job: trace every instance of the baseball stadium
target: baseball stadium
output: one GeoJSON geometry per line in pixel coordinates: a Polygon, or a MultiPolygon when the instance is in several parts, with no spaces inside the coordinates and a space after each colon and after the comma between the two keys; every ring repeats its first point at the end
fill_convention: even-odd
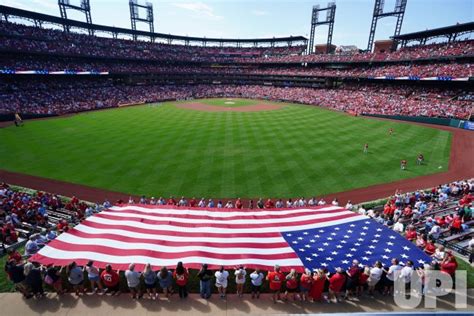
{"type": "MultiPolygon", "coordinates": [[[[253,2],[169,2],[77,0],[0,2],[0,192],[1,260],[0,297],[3,315],[137,313],[234,315],[247,314],[439,314],[473,315],[474,306],[474,40],[473,3],[465,0],[439,1],[433,8],[453,6],[431,24],[421,23],[420,1],[410,0],[313,3],[260,3],[246,14],[253,38],[212,36],[226,33],[227,13],[214,7],[243,13],[253,2]],[[263,36],[254,29],[263,27],[274,11],[287,7],[310,32],[300,36],[263,36]],[[186,15],[222,28],[200,36],[170,34],[166,30],[186,26],[186,15]],[[358,10],[371,17],[362,41],[368,45],[358,49],[344,33],[360,21],[358,10]],[[125,11],[126,22],[111,16],[125,11]],[[377,30],[390,36],[376,39],[377,30]],[[154,9],[163,11],[156,22],[154,9]]],[[[287,34],[294,29],[289,21],[274,21],[287,34]]],[[[195,25],[197,31],[206,31],[205,25],[195,25]]]]}

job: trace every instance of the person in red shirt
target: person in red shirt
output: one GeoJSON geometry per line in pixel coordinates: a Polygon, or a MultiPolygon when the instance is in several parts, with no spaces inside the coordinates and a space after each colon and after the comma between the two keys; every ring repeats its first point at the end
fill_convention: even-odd
{"type": "Polygon", "coordinates": [[[272,200],[270,199],[268,199],[265,203],[265,207],[266,209],[270,209],[274,208],[274,204],[272,200]]]}
{"type": "Polygon", "coordinates": [[[405,236],[407,240],[413,241],[417,239],[417,233],[413,226],[409,226],[406,231],[406,232],[405,236]]]}
{"type": "Polygon", "coordinates": [[[330,299],[338,301],[338,296],[342,289],[345,283],[346,279],[345,272],[341,269],[343,268],[338,268],[337,267],[336,272],[333,276],[330,277],[329,282],[329,291],[330,299]]]}
{"type": "Polygon", "coordinates": [[[318,271],[313,274],[313,279],[310,291],[310,296],[313,302],[314,301],[322,301],[323,295],[322,296],[327,279],[327,277],[325,271],[321,269],[318,270],[318,271]]]}
{"type": "Polygon", "coordinates": [[[193,198],[189,200],[189,206],[192,207],[196,207],[197,203],[196,199],[195,198],[194,196],[193,198]]]}
{"type": "Polygon", "coordinates": [[[68,226],[68,224],[66,220],[62,219],[57,225],[57,229],[60,233],[61,232],[65,231],[67,226],[68,226]]]}
{"type": "Polygon", "coordinates": [[[120,278],[119,277],[119,270],[116,271],[112,270],[111,264],[107,264],[105,270],[100,274],[100,278],[102,282],[102,283],[105,287],[107,292],[111,293],[111,295],[116,295],[120,294],[119,283],[120,278]]]}
{"type": "Polygon", "coordinates": [[[449,274],[454,282],[455,278],[455,273],[458,266],[456,259],[451,253],[446,253],[445,257],[441,263],[440,266],[441,272],[443,272],[449,274]]]}
{"type": "Polygon", "coordinates": [[[189,276],[188,270],[184,267],[182,262],[178,262],[177,266],[174,272],[173,273],[173,277],[175,280],[178,287],[179,297],[181,298],[185,298],[188,296],[187,287],[186,287],[188,282],[189,276]]]}
{"type": "Polygon", "coordinates": [[[350,268],[347,271],[347,278],[346,293],[345,297],[348,298],[352,295],[357,291],[357,287],[359,282],[359,278],[361,273],[361,269],[360,269],[358,260],[354,259],[352,264],[350,268]]]}
{"type": "Polygon", "coordinates": [[[425,246],[424,251],[426,254],[430,256],[434,254],[436,250],[436,247],[431,239],[428,239],[425,246]]]}
{"type": "Polygon", "coordinates": [[[412,209],[410,205],[408,205],[404,210],[403,214],[405,218],[411,218],[411,217],[413,213],[412,209]]]}
{"type": "Polygon", "coordinates": [[[301,275],[300,279],[300,283],[301,297],[302,301],[307,301],[308,299],[308,292],[310,291],[313,281],[311,272],[309,269],[305,269],[305,272],[301,275]]]}
{"type": "Polygon", "coordinates": [[[290,273],[286,276],[286,290],[284,296],[284,300],[287,301],[288,299],[288,294],[291,293],[293,294],[293,301],[297,301],[297,291],[298,285],[297,274],[295,270],[296,269],[291,269],[290,273]]]}
{"type": "Polygon", "coordinates": [[[358,282],[357,292],[357,296],[361,296],[364,290],[368,283],[368,279],[370,275],[370,269],[367,265],[364,269],[364,270],[360,275],[358,282]]]}
{"type": "Polygon", "coordinates": [[[235,203],[235,208],[240,209],[242,209],[243,205],[240,198],[238,198],[235,203]]]}
{"type": "Polygon", "coordinates": [[[450,231],[451,235],[457,234],[461,232],[462,228],[462,220],[460,216],[456,215],[453,220],[451,226],[450,231]]]}
{"type": "Polygon", "coordinates": [[[170,197],[167,202],[167,205],[176,205],[176,200],[172,197],[174,196],[170,196],[170,197]]]}
{"type": "Polygon", "coordinates": [[[14,249],[10,248],[7,250],[8,256],[8,260],[6,261],[10,262],[11,260],[15,261],[15,264],[20,264],[23,262],[21,254],[17,251],[14,249]]]}
{"type": "Polygon", "coordinates": [[[268,273],[266,280],[270,282],[269,283],[270,290],[273,292],[272,299],[275,304],[277,300],[280,300],[280,294],[282,283],[285,279],[285,278],[284,274],[280,272],[280,268],[279,265],[275,265],[274,270],[274,271],[268,273]]]}

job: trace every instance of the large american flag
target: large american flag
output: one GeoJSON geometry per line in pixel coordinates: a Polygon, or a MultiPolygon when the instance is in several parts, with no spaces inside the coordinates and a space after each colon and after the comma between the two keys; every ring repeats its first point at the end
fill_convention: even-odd
{"type": "Polygon", "coordinates": [[[372,265],[377,259],[388,265],[392,258],[409,259],[418,264],[429,262],[429,257],[400,235],[364,216],[337,206],[324,206],[315,208],[264,210],[221,209],[213,208],[206,209],[143,205],[122,205],[112,207],[86,219],[48,244],[30,259],[39,263],[63,266],[75,261],[80,265],[86,264],[88,260],[93,260],[97,266],[102,268],[109,263],[116,269],[126,270],[131,262],[135,263],[138,270],[142,270],[145,264],[149,263],[155,268],[166,266],[173,269],[180,260],[189,268],[200,268],[203,263],[207,263],[211,269],[223,265],[231,269],[237,265],[268,270],[278,263],[284,272],[294,268],[300,272],[306,267],[310,269],[325,268],[333,270],[337,267],[347,268],[356,258],[363,264],[372,265]]]}

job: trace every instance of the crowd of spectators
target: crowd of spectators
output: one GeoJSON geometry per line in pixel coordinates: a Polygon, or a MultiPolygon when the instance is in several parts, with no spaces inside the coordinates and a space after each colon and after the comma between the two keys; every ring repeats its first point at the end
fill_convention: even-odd
{"type": "MultiPolygon", "coordinates": [[[[157,269],[148,264],[143,271],[137,271],[133,262],[126,271],[114,270],[111,265],[106,265],[105,269],[98,269],[92,260],[82,267],[73,262],[66,267],[44,266],[26,259],[57,236],[52,232],[29,239],[24,256],[9,248],[5,271],[17,290],[27,298],[41,298],[45,296],[45,286],[60,295],[71,289],[78,297],[87,292],[100,295],[117,295],[124,291],[129,292],[132,299],[140,299],[145,295],[151,300],[158,300],[161,295],[168,300],[176,290],[180,298],[185,299],[188,295],[189,282],[199,282],[199,292],[202,299],[212,298],[212,284],[214,284],[221,299],[225,299],[230,282],[235,282],[237,295],[241,298],[246,294],[257,300],[264,288],[269,288],[273,302],[282,301],[338,302],[344,299],[349,300],[363,296],[392,295],[394,282],[397,278],[409,285],[417,275],[423,282],[430,272],[438,270],[453,277],[458,265],[457,260],[452,252],[441,245],[435,246],[442,238],[442,229],[446,228],[452,234],[460,233],[472,224],[474,180],[466,180],[439,186],[427,191],[418,191],[404,194],[396,192],[379,211],[355,206],[349,201],[345,208],[370,217],[375,221],[392,228],[405,236],[432,257],[432,261],[419,266],[406,258],[393,258],[389,267],[377,261],[370,265],[363,265],[355,258],[347,269],[337,268],[334,272],[323,268],[297,273],[294,269],[285,275],[277,265],[272,271],[250,270],[241,265],[229,271],[224,267],[211,271],[205,262],[197,273],[193,275],[180,261],[174,270],[164,267],[157,269]],[[452,214],[433,219],[429,216],[426,220],[423,216],[441,208],[454,199],[457,205],[452,214]],[[416,227],[423,224],[424,234],[418,234],[416,227]],[[251,291],[246,292],[245,286],[248,282],[251,291]],[[119,285],[122,278],[127,287],[119,285]]],[[[41,207],[48,208],[61,207],[61,200],[55,195],[39,192],[35,195],[15,192],[7,184],[2,184],[0,192],[3,210],[13,214],[19,214],[14,210],[25,209],[36,211],[41,207]]],[[[216,207],[243,208],[240,199],[227,202],[225,207],[222,202],[210,206],[205,198],[198,201],[193,198],[188,201],[183,197],[177,202],[172,196],[168,200],[143,197],[136,201],[131,198],[126,202],[133,204],[168,205],[183,207],[216,207]]],[[[269,209],[287,207],[304,207],[327,204],[324,200],[299,198],[294,201],[273,200],[260,200],[255,204],[256,208],[269,209]]],[[[97,209],[110,207],[111,203],[106,200],[102,206],[95,205],[97,209]]],[[[70,207],[80,203],[74,196],[69,203],[70,207]]],[[[83,211],[86,217],[94,213],[91,206],[89,211],[83,211]]],[[[474,238],[469,241],[471,252],[474,245],[474,238]]],[[[68,230],[62,227],[57,229],[58,234],[68,230]]],[[[339,205],[336,198],[330,204],[339,205]]]]}
{"type": "Polygon", "coordinates": [[[442,117],[466,119],[470,117],[472,110],[472,94],[456,90],[441,90],[433,88],[421,88],[413,86],[373,84],[346,84],[336,89],[323,89],[296,87],[284,87],[249,85],[133,85],[115,84],[109,80],[59,80],[41,81],[33,80],[5,83],[0,86],[0,103],[3,104],[0,113],[60,114],[132,104],[155,102],[166,100],[215,97],[237,97],[287,101],[322,106],[335,110],[358,114],[402,115],[411,116],[442,117]]]}
{"type": "Polygon", "coordinates": [[[0,183],[0,240],[4,249],[7,245],[16,244],[19,234],[22,234],[29,239],[25,250],[27,254],[34,254],[47,241],[55,238],[55,231],[65,231],[69,225],[85,217],[92,212],[88,205],[74,197],[70,201],[65,202],[57,195],[39,191],[34,194],[13,190],[8,184],[0,183]],[[65,221],[66,216],[53,223],[51,217],[55,217],[56,211],[61,209],[70,214],[65,221]]]}
{"type": "Polygon", "coordinates": [[[273,56],[265,58],[254,59],[254,62],[281,62],[292,63],[296,62],[300,63],[323,62],[360,62],[383,61],[404,61],[428,59],[434,59],[443,57],[462,56],[472,56],[474,53],[474,40],[466,40],[457,42],[445,43],[439,43],[427,45],[419,45],[402,48],[393,52],[379,53],[363,52],[351,54],[315,54],[300,56],[291,55],[283,56],[273,56]]]}
{"type": "Polygon", "coordinates": [[[60,30],[47,29],[10,23],[0,23],[0,50],[19,51],[33,53],[44,53],[58,55],[100,57],[171,61],[220,62],[253,62],[257,63],[274,62],[290,62],[297,63],[320,62],[340,62],[355,61],[412,60],[432,58],[460,56],[470,56],[474,54],[474,40],[464,41],[403,48],[395,52],[381,53],[361,53],[350,55],[316,54],[308,55],[301,55],[305,48],[304,46],[268,47],[220,47],[176,45],[108,38],[75,33],[66,33],[60,30]]]}
{"type": "Polygon", "coordinates": [[[259,47],[226,47],[178,45],[108,38],[75,33],[67,33],[57,29],[45,29],[10,23],[0,23],[0,50],[9,50],[16,51],[55,54],[59,55],[76,56],[102,57],[167,61],[171,60],[216,62],[221,61],[231,61],[237,58],[252,59],[267,56],[276,56],[292,54],[301,54],[306,47],[301,45],[291,46],[259,47]]]}
{"type": "Polygon", "coordinates": [[[7,71],[37,71],[42,72],[47,71],[51,72],[58,71],[84,71],[118,73],[195,74],[218,74],[231,75],[235,74],[256,75],[268,75],[341,77],[362,77],[366,78],[383,76],[394,77],[469,77],[473,75],[474,68],[471,63],[440,63],[418,64],[414,63],[406,64],[378,64],[370,66],[354,64],[348,67],[289,65],[285,67],[277,67],[265,64],[253,65],[224,65],[214,66],[194,64],[170,64],[166,63],[135,61],[131,60],[126,62],[112,59],[100,61],[81,58],[73,58],[43,57],[31,55],[19,56],[6,56],[0,60],[0,70],[7,71]]]}

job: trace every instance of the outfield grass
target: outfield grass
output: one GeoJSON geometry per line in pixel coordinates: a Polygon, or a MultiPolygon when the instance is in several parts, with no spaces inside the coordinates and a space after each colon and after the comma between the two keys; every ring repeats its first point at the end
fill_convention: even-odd
{"type": "MultiPolygon", "coordinates": [[[[247,112],[202,112],[176,108],[173,103],[164,103],[157,106],[140,106],[88,113],[57,119],[29,122],[22,128],[11,127],[0,129],[0,168],[8,170],[132,194],[152,196],[241,197],[288,197],[321,195],[433,173],[447,171],[451,139],[450,132],[408,124],[353,117],[311,106],[289,105],[277,111],[247,112]],[[421,152],[425,155],[426,165],[415,166],[416,155],[421,152]],[[401,171],[399,165],[400,159],[408,159],[408,171],[401,171]],[[364,142],[369,144],[369,154],[362,153],[364,142]],[[388,128],[394,128],[394,135],[388,136],[388,128]]],[[[226,99],[203,101],[222,105],[226,99]]],[[[256,101],[241,100],[252,104],[256,101]]]]}

